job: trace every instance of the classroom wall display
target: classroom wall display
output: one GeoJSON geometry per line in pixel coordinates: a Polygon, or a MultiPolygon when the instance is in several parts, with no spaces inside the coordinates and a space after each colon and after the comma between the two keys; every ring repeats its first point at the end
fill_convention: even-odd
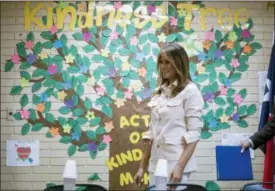
{"type": "MultiPolygon", "coordinates": [[[[20,84],[12,87],[10,94],[14,96],[20,96],[21,109],[13,115],[15,119],[26,121],[21,130],[21,134],[24,135],[47,128],[46,138],[60,137],[60,144],[68,144],[68,156],[75,155],[79,152],[85,152],[93,160],[110,145],[110,157],[105,161],[110,173],[110,190],[127,190],[136,189],[133,178],[142,155],[142,145],[140,141],[144,131],[148,130],[150,119],[150,111],[146,104],[157,87],[158,72],[156,65],[156,59],[162,47],[169,43],[178,43],[186,48],[190,59],[190,72],[192,79],[199,87],[205,101],[203,118],[204,124],[201,135],[201,139],[208,139],[215,132],[230,128],[233,123],[241,128],[248,128],[247,117],[253,115],[256,110],[255,104],[244,104],[247,94],[246,88],[236,88],[235,84],[240,80],[249,67],[248,59],[262,46],[254,40],[252,32],[253,20],[249,16],[249,11],[242,7],[234,12],[228,8],[219,9],[208,7],[199,2],[135,1],[101,2],[90,1],[72,3],[62,2],[47,4],[43,2],[31,6],[31,2],[26,2],[24,11],[25,29],[29,32],[26,38],[16,44],[16,51],[6,63],[4,71],[9,72],[15,67],[20,68],[20,84]],[[204,30],[206,36],[202,42],[198,40],[196,29],[192,27],[192,21],[199,16],[199,30],[204,30]],[[207,26],[206,19],[207,15],[213,15],[217,20],[218,25],[206,30],[207,26]],[[35,36],[31,29],[34,25],[42,30],[39,38],[35,36]],[[31,86],[32,96],[23,93],[26,86],[31,86]],[[52,110],[53,103],[61,103],[57,113],[52,110]],[[36,14],[43,10],[45,14],[36,14]],[[67,29],[64,23],[68,23],[67,29]]],[[[144,185],[148,184],[149,177],[147,172],[143,180],[144,185]]]]}
{"type": "Polygon", "coordinates": [[[39,166],[39,141],[26,141],[12,140],[8,140],[7,143],[7,155],[6,162],[7,166],[39,166]]]}

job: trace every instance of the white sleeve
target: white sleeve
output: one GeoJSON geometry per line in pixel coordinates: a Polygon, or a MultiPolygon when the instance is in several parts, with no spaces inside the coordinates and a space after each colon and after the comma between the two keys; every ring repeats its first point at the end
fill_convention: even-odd
{"type": "Polygon", "coordinates": [[[186,123],[187,129],[187,133],[185,133],[184,137],[187,143],[188,144],[199,140],[200,138],[201,130],[203,127],[203,122],[201,118],[201,117],[203,113],[202,112],[204,106],[204,102],[201,93],[197,87],[191,89],[187,96],[187,98],[184,104],[185,116],[186,123]]]}

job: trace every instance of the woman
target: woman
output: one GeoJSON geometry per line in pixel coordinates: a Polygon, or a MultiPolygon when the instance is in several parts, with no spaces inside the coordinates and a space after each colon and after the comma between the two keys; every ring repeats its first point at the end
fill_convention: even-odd
{"type": "Polygon", "coordinates": [[[150,185],[155,185],[154,173],[158,159],[166,159],[168,163],[169,183],[186,183],[190,176],[191,172],[196,171],[196,162],[193,154],[200,137],[201,128],[203,127],[203,123],[201,119],[204,102],[200,92],[196,85],[191,80],[189,72],[189,61],[188,56],[184,48],[177,44],[170,44],[161,50],[157,60],[157,66],[160,72],[160,80],[161,86],[148,104],[151,109],[151,113],[150,130],[146,132],[143,137],[143,141],[145,145],[144,153],[138,170],[134,178],[137,185],[140,186],[141,180],[145,171],[147,170],[149,161],[150,185]]]}

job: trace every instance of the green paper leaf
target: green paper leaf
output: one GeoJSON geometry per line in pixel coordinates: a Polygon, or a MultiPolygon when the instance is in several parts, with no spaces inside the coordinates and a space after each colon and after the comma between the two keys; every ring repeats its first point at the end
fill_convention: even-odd
{"type": "Polygon", "coordinates": [[[226,75],[223,73],[219,73],[219,77],[218,75],[219,80],[222,84],[226,84],[225,83],[227,79],[226,75]]]}
{"type": "Polygon", "coordinates": [[[256,111],[256,105],[254,104],[252,105],[250,105],[247,110],[247,115],[253,115],[256,111]]]}
{"type": "Polygon", "coordinates": [[[44,124],[38,123],[37,123],[33,125],[31,130],[35,132],[37,132],[41,130],[42,129],[42,125],[44,124]]]}
{"type": "Polygon", "coordinates": [[[199,136],[203,139],[209,139],[212,135],[210,132],[206,131],[202,131],[201,134],[201,136],[199,136]]]}
{"type": "Polygon", "coordinates": [[[17,120],[21,120],[21,116],[20,112],[17,112],[13,114],[14,119],[17,120]]]}
{"type": "Polygon", "coordinates": [[[148,39],[148,35],[146,34],[139,36],[139,44],[141,45],[145,43],[148,39]]]}
{"type": "Polygon", "coordinates": [[[262,47],[262,45],[261,44],[257,42],[254,42],[249,45],[254,49],[261,49],[262,47]]]}
{"type": "Polygon", "coordinates": [[[174,42],[175,41],[177,37],[177,33],[173,33],[173,34],[168,35],[166,39],[166,42],[174,42]]]}
{"type": "Polygon", "coordinates": [[[86,130],[87,136],[88,138],[92,140],[96,140],[97,136],[95,132],[91,130],[87,131],[86,130]]]}
{"type": "Polygon", "coordinates": [[[31,77],[29,73],[25,71],[20,71],[20,74],[21,78],[25,78],[27,80],[31,80],[31,77]]]}
{"type": "Polygon", "coordinates": [[[217,30],[215,32],[215,40],[218,42],[222,40],[222,35],[221,31],[217,30]]]}
{"type": "Polygon", "coordinates": [[[216,97],[215,100],[215,102],[217,105],[224,106],[226,103],[224,99],[220,97],[216,97]]]}
{"type": "Polygon", "coordinates": [[[10,92],[10,95],[20,95],[21,92],[23,88],[20,86],[13,86],[10,92]]]}
{"type": "Polygon", "coordinates": [[[101,120],[101,118],[100,117],[96,117],[90,120],[90,126],[95,126],[99,124],[101,120]]]}
{"type": "Polygon", "coordinates": [[[58,121],[62,127],[63,126],[66,124],[66,119],[62,117],[58,117],[58,121]]]}
{"type": "Polygon", "coordinates": [[[73,73],[79,73],[80,72],[80,68],[76,66],[69,66],[67,69],[68,72],[73,73]]]}
{"type": "Polygon", "coordinates": [[[73,115],[77,117],[84,114],[84,112],[81,108],[77,108],[73,110],[73,115]]]}
{"type": "Polygon", "coordinates": [[[85,118],[80,117],[76,119],[76,122],[79,124],[77,125],[81,125],[80,126],[85,124],[89,121],[85,118]]]}
{"type": "Polygon", "coordinates": [[[247,121],[246,121],[242,119],[238,121],[238,126],[243,127],[241,128],[245,128],[249,126],[248,125],[247,121]]]}
{"type": "Polygon", "coordinates": [[[51,106],[51,102],[45,102],[44,107],[45,105],[45,108],[43,112],[44,113],[48,112],[50,110],[51,106]]]}
{"type": "Polygon", "coordinates": [[[34,121],[35,119],[36,121],[36,111],[33,109],[29,109],[30,115],[30,120],[34,121]]]}
{"type": "Polygon", "coordinates": [[[82,84],[79,84],[76,88],[76,93],[80,96],[82,96],[84,92],[84,86],[83,88],[82,84]]]}
{"type": "Polygon", "coordinates": [[[91,158],[94,159],[95,159],[97,155],[97,151],[90,151],[89,153],[91,158]]]}
{"type": "Polygon", "coordinates": [[[55,122],[55,118],[53,114],[49,113],[46,113],[45,116],[46,120],[51,123],[54,123],[55,122]]]}
{"type": "Polygon", "coordinates": [[[230,78],[232,82],[233,82],[237,81],[241,79],[242,73],[235,73],[230,77],[232,78],[230,78]]]}
{"type": "Polygon", "coordinates": [[[47,41],[43,43],[42,46],[44,49],[49,49],[53,48],[53,46],[52,42],[48,41],[47,41]]]}
{"type": "Polygon", "coordinates": [[[66,144],[71,143],[72,140],[71,136],[64,136],[58,141],[61,143],[62,143],[66,144]]]}
{"type": "Polygon", "coordinates": [[[88,144],[82,144],[79,148],[79,150],[77,151],[84,152],[88,150],[88,144]]]}
{"type": "Polygon", "coordinates": [[[102,141],[98,146],[98,151],[103,151],[107,146],[107,144],[103,143],[102,141]]]}
{"type": "Polygon", "coordinates": [[[20,98],[20,102],[21,108],[25,107],[29,102],[28,96],[25,94],[20,98]]]}
{"type": "Polygon", "coordinates": [[[107,106],[103,106],[102,110],[105,115],[109,117],[112,117],[112,108],[107,106]]]}
{"type": "Polygon", "coordinates": [[[36,92],[40,90],[42,85],[41,82],[37,82],[33,84],[32,89],[32,93],[36,92]]]}
{"type": "Polygon", "coordinates": [[[31,124],[27,123],[23,125],[21,129],[21,135],[25,135],[29,132],[30,128],[30,125],[31,124]]]}
{"type": "Polygon", "coordinates": [[[83,34],[81,32],[77,32],[72,35],[74,39],[79,41],[82,40],[83,40],[83,34]]]}
{"type": "Polygon", "coordinates": [[[92,107],[92,103],[89,98],[86,98],[84,102],[84,105],[87,110],[90,110],[92,107]]]}
{"type": "Polygon", "coordinates": [[[53,138],[52,134],[48,131],[46,134],[46,137],[49,138],[53,138]]]}
{"type": "Polygon", "coordinates": [[[238,110],[238,114],[241,116],[246,114],[247,112],[247,107],[248,106],[245,105],[241,106],[238,110]]]}
{"type": "Polygon", "coordinates": [[[50,31],[43,31],[40,35],[41,37],[47,40],[51,40],[54,36],[53,35],[50,31]]]}
{"type": "Polygon", "coordinates": [[[22,62],[20,65],[20,69],[24,69],[25,70],[29,69],[32,65],[25,61],[26,62],[22,62]]]}
{"type": "Polygon", "coordinates": [[[121,56],[127,56],[131,54],[131,51],[128,49],[124,48],[120,48],[118,51],[121,56]]]}
{"type": "Polygon", "coordinates": [[[131,37],[132,36],[136,33],[136,29],[133,25],[127,24],[126,28],[128,35],[129,33],[131,37]]]}
{"type": "Polygon", "coordinates": [[[234,95],[236,91],[235,89],[229,88],[228,88],[227,92],[227,96],[230,97],[234,95]]]}
{"type": "Polygon", "coordinates": [[[86,53],[90,53],[94,51],[95,50],[97,49],[92,45],[87,45],[83,47],[84,52],[86,53]]]}
{"type": "Polygon", "coordinates": [[[146,43],[143,47],[142,52],[146,55],[150,54],[151,50],[151,46],[150,43],[146,43]]]}
{"type": "Polygon", "coordinates": [[[32,73],[32,77],[37,77],[44,76],[44,75],[46,71],[43,69],[38,69],[34,70],[34,72],[32,73]]]}
{"type": "Polygon", "coordinates": [[[24,42],[21,42],[16,45],[17,49],[17,51],[18,55],[22,57],[26,57],[25,44],[24,42]]]}
{"type": "Polygon", "coordinates": [[[87,179],[94,181],[99,180],[100,179],[97,173],[92,174],[94,175],[89,176],[89,178],[87,179]]]}
{"type": "Polygon", "coordinates": [[[218,119],[222,116],[224,112],[223,108],[219,108],[216,112],[216,115],[215,115],[217,119],[218,119]]]}
{"type": "Polygon", "coordinates": [[[105,128],[103,126],[99,126],[96,130],[95,132],[97,135],[101,135],[105,133],[105,128]]]}
{"type": "Polygon", "coordinates": [[[61,106],[63,107],[59,108],[58,112],[59,110],[59,114],[60,113],[64,115],[68,114],[71,110],[67,107],[65,106],[61,106]]]}
{"type": "Polygon", "coordinates": [[[228,116],[232,115],[234,111],[234,107],[232,106],[228,106],[225,111],[225,114],[228,116]]]}
{"type": "Polygon", "coordinates": [[[247,95],[246,89],[243,89],[239,91],[240,96],[241,94],[242,99],[245,99],[247,95]]]}
{"type": "Polygon", "coordinates": [[[33,32],[30,32],[27,34],[26,41],[34,41],[34,36],[33,32]]]}
{"type": "Polygon", "coordinates": [[[75,154],[76,152],[76,145],[74,145],[72,144],[68,149],[68,151],[67,152],[69,156],[71,156],[75,154]]]}
{"type": "Polygon", "coordinates": [[[37,42],[39,43],[36,43],[33,49],[34,49],[34,51],[35,55],[36,55],[40,54],[42,49],[42,45],[41,42],[37,42]]]}
{"type": "Polygon", "coordinates": [[[5,65],[5,72],[9,72],[14,66],[13,62],[10,60],[9,59],[5,65]]]}
{"type": "Polygon", "coordinates": [[[102,46],[106,46],[107,43],[109,39],[109,37],[106,37],[102,35],[100,38],[100,43],[101,41],[102,46]]]}

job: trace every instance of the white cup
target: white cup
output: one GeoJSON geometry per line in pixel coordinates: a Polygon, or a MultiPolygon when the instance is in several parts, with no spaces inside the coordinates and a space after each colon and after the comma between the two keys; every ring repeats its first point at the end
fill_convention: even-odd
{"type": "Polygon", "coordinates": [[[154,175],[155,176],[164,177],[168,177],[168,164],[167,160],[163,159],[158,159],[157,166],[156,164],[156,169],[154,175]]]}
{"type": "Polygon", "coordinates": [[[72,160],[67,160],[64,170],[63,174],[63,178],[77,179],[75,178],[77,178],[76,165],[76,161],[72,160]]]}

